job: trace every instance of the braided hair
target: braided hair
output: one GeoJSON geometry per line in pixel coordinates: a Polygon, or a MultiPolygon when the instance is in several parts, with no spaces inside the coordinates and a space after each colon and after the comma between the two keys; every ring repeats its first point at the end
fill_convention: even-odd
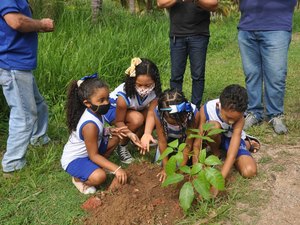
{"type": "Polygon", "coordinates": [[[195,117],[193,112],[186,112],[186,111],[174,113],[171,114],[167,111],[161,109],[169,108],[171,104],[172,105],[178,105],[182,103],[188,103],[188,100],[185,98],[184,93],[176,89],[167,89],[159,96],[158,103],[158,107],[159,117],[162,124],[165,135],[166,136],[168,136],[168,131],[167,122],[165,118],[168,116],[174,119],[179,127],[183,130],[182,138],[178,141],[183,142],[184,142],[186,138],[186,130],[189,128],[194,128],[195,117]]]}
{"type": "Polygon", "coordinates": [[[90,101],[91,96],[93,95],[96,89],[101,88],[107,88],[108,90],[108,85],[103,81],[102,81],[98,78],[90,78],[92,79],[87,79],[82,82],[79,87],[76,80],[72,81],[69,86],[67,96],[66,108],[67,124],[69,132],[75,131],[80,118],[84,112],[86,108],[85,103],[84,105],[83,101],[86,100],[90,101]]]}
{"type": "Polygon", "coordinates": [[[140,75],[149,75],[154,82],[155,86],[154,90],[157,97],[158,96],[162,93],[161,87],[160,76],[159,71],[156,65],[150,60],[145,58],[141,58],[141,62],[140,64],[136,66],[135,70],[136,76],[134,77],[126,76],[125,85],[125,91],[127,95],[127,96],[131,98],[135,96],[137,92],[135,86],[137,77],[140,75]]]}

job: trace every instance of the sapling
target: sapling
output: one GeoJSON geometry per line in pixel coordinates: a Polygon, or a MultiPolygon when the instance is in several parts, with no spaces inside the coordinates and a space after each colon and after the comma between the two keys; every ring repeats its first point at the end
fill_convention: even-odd
{"type": "MultiPolygon", "coordinates": [[[[221,165],[222,163],[218,157],[213,155],[207,156],[207,152],[205,148],[200,147],[200,151],[198,159],[198,162],[190,166],[186,165],[181,165],[183,160],[183,151],[187,143],[179,143],[178,139],[168,143],[168,146],[160,156],[159,161],[173,153],[166,164],[165,169],[167,176],[166,180],[162,184],[163,187],[173,184],[176,184],[184,180],[184,183],[180,190],[179,199],[180,205],[185,212],[190,208],[193,201],[196,196],[195,191],[205,200],[208,200],[212,197],[210,191],[212,186],[218,190],[224,190],[225,181],[219,169],[216,168],[217,165],[221,165]]],[[[218,134],[224,131],[221,129],[212,128],[212,125],[207,123],[203,125],[203,131],[207,135],[201,136],[198,129],[190,129],[191,133],[187,138],[199,138],[208,142],[215,142],[210,136],[218,134]]],[[[189,152],[189,157],[192,157],[193,152],[189,152]]]]}

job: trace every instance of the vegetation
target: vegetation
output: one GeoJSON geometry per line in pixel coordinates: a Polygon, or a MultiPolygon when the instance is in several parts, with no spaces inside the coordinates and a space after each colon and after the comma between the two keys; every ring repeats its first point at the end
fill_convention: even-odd
{"type": "MultiPolygon", "coordinates": [[[[132,57],[137,56],[149,58],[156,62],[161,73],[163,89],[167,88],[169,84],[170,70],[169,45],[168,32],[169,26],[168,19],[163,11],[158,10],[150,14],[140,15],[133,15],[117,6],[110,1],[104,1],[102,13],[97,24],[91,24],[91,14],[90,1],[80,0],[57,1],[57,5],[45,7],[38,9],[38,4],[45,4],[53,1],[42,1],[35,0],[37,5],[33,7],[34,17],[49,16],[55,18],[56,26],[55,32],[51,33],[39,34],[39,41],[38,68],[34,72],[39,87],[49,106],[50,113],[49,132],[52,141],[49,145],[34,148],[30,146],[27,156],[27,165],[23,170],[16,172],[11,179],[5,179],[0,175],[0,224],[81,224],[80,219],[86,215],[79,207],[88,197],[82,195],[74,188],[70,178],[61,168],[60,162],[63,146],[67,141],[68,133],[65,121],[65,109],[66,87],[71,80],[78,79],[87,74],[97,72],[110,84],[111,90],[124,80],[124,71],[128,66],[132,57]]],[[[225,18],[221,21],[215,21],[211,26],[211,35],[207,60],[206,81],[204,101],[216,98],[224,87],[232,83],[238,83],[244,85],[244,80],[237,42],[237,32],[238,14],[232,14],[229,18],[225,18]]],[[[276,136],[267,124],[254,128],[250,132],[260,137],[263,143],[273,144],[294,144],[299,140],[300,132],[299,98],[295,97],[299,95],[299,81],[300,35],[300,23],[294,23],[294,34],[289,53],[289,67],[287,81],[287,89],[285,107],[287,122],[290,132],[285,136],[276,136]]],[[[250,201],[254,205],[258,203],[260,198],[260,193],[249,190],[249,180],[241,179],[237,176],[236,182],[226,184],[227,196],[218,199],[199,203],[194,211],[189,214],[181,224],[191,224],[200,218],[209,218],[211,223],[234,219],[237,201],[250,201]]],[[[9,109],[1,92],[0,95],[0,153],[4,154],[8,130],[8,117],[9,109]]],[[[184,93],[190,97],[191,77],[187,67],[184,83],[184,93]]],[[[294,21],[300,21],[300,13],[296,12],[294,21]]],[[[260,171],[260,175],[256,179],[260,180],[264,172],[260,171]]]]}
{"type": "MultiPolygon", "coordinates": [[[[224,190],[225,181],[220,171],[214,167],[222,164],[221,160],[217,157],[213,155],[206,157],[207,155],[206,149],[201,149],[197,163],[190,166],[186,165],[181,165],[183,160],[183,151],[187,144],[183,143],[179,144],[178,139],[168,144],[168,146],[159,158],[161,160],[166,157],[170,156],[166,164],[165,169],[167,176],[166,180],[162,184],[163,187],[173,184],[177,184],[183,181],[183,184],[180,190],[179,200],[181,206],[185,212],[191,207],[192,203],[195,198],[209,200],[211,197],[210,190],[212,186],[218,190],[224,190]]],[[[203,131],[208,133],[204,136],[199,136],[199,129],[192,129],[189,138],[200,138],[208,142],[215,142],[209,137],[213,135],[219,134],[224,131],[221,129],[212,129],[212,124],[204,124],[203,131]]],[[[193,153],[191,151],[189,157],[192,157],[193,153]]]]}

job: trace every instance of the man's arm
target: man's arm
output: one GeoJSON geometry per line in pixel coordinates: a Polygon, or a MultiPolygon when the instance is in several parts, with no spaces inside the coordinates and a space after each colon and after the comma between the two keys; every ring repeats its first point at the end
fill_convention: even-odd
{"type": "MultiPolygon", "coordinates": [[[[194,0],[195,3],[202,8],[208,11],[215,11],[217,9],[218,5],[218,0],[194,0]]],[[[176,2],[189,2],[192,0],[157,0],[157,6],[160,8],[169,8],[173,6],[176,2]]]]}
{"type": "Polygon", "coordinates": [[[44,18],[40,20],[33,19],[24,15],[20,13],[9,13],[4,16],[4,19],[6,22],[11,28],[20,32],[52,32],[54,29],[54,24],[53,20],[48,18],[44,18]]]}
{"type": "Polygon", "coordinates": [[[215,11],[217,9],[218,5],[218,0],[196,0],[194,1],[198,4],[197,5],[204,9],[208,11],[215,11]]]}

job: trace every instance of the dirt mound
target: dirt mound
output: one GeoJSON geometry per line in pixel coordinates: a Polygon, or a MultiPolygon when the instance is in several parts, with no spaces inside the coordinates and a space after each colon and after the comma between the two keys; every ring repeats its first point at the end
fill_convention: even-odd
{"type": "MultiPolygon", "coordinates": [[[[92,224],[131,225],[136,224],[140,225],[153,224],[161,224],[168,225],[175,224],[175,221],[183,217],[183,213],[178,201],[179,189],[173,186],[163,188],[158,180],[156,176],[161,169],[158,165],[151,164],[147,162],[142,162],[142,163],[130,165],[126,170],[129,176],[129,183],[115,190],[111,188],[107,191],[102,192],[92,197],[85,202],[82,207],[89,210],[92,215],[83,222],[86,224],[92,224]]],[[[113,181],[111,185],[115,185],[113,181]]]]}

